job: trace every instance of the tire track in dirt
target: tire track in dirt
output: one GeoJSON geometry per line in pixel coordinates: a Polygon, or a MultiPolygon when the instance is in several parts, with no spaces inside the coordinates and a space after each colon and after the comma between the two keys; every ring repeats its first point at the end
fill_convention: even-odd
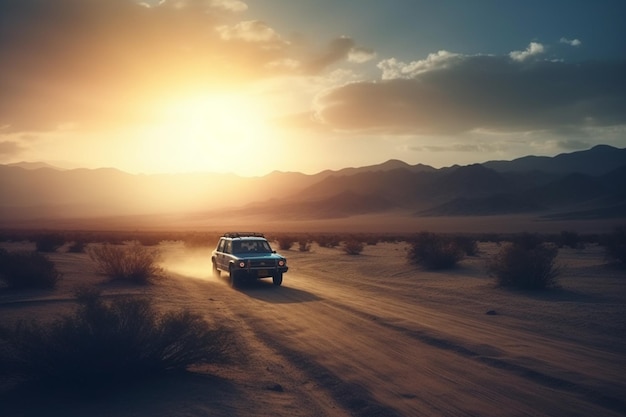
{"type": "Polygon", "coordinates": [[[575,382],[554,376],[505,360],[486,356],[465,346],[458,341],[442,337],[438,337],[428,334],[428,330],[419,330],[411,329],[391,323],[371,314],[346,305],[327,300],[327,303],[333,304],[336,308],[345,310],[369,320],[375,321],[379,325],[387,328],[439,349],[452,352],[460,356],[469,358],[497,369],[504,370],[549,388],[567,391],[573,394],[584,396],[588,401],[613,411],[626,414],[626,402],[619,398],[606,395],[591,388],[575,382]]]}
{"type": "MultiPolygon", "coordinates": [[[[338,401],[354,413],[365,416],[384,415],[413,415],[415,411],[429,415],[464,415],[465,401],[478,401],[486,412],[478,415],[504,415],[494,411],[494,407],[507,407],[516,404],[510,415],[575,415],[583,415],[602,406],[610,416],[612,412],[623,413],[624,405],[617,397],[603,395],[600,391],[502,359],[490,357],[500,355],[496,348],[467,345],[445,334],[406,327],[395,322],[392,316],[389,321],[370,312],[372,306],[367,304],[368,295],[361,298],[354,287],[343,293],[330,283],[307,274],[304,280],[302,276],[293,276],[287,287],[273,288],[269,285],[252,285],[239,291],[251,298],[239,314],[265,343],[274,347],[296,365],[300,366],[321,384],[327,384],[338,401]],[[416,355],[426,355],[439,365],[415,365],[415,373],[427,371],[435,381],[432,390],[436,393],[447,380],[462,389],[469,385],[473,391],[470,397],[463,393],[452,401],[442,402],[435,396],[428,397],[406,391],[396,391],[397,401],[414,400],[414,404],[396,409],[390,394],[401,387],[387,378],[375,363],[378,358],[391,364],[416,355]],[[346,348],[351,343],[339,339],[361,338],[359,347],[354,347],[356,355],[366,355],[374,361],[367,364],[367,359],[346,357],[346,348]],[[538,404],[525,404],[523,400],[529,391],[541,396],[538,404]],[[333,350],[323,345],[331,345],[343,358],[332,359],[329,367],[327,354],[333,350]],[[545,388],[563,393],[552,398],[540,393],[545,388]],[[567,412],[560,406],[564,401],[571,401],[576,407],[569,405],[567,412]],[[345,369],[355,368],[356,375],[346,376],[345,369]],[[506,372],[506,382],[499,381],[499,372],[506,372]],[[352,329],[350,333],[337,334],[342,329],[352,329]],[[486,366],[494,372],[481,371],[480,366],[486,366]],[[450,353],[461,360],[446,359],[450,353]],[[383,351],[376,353],[373,346],[379,346],[383,351]],[[411,345],[406,338],[420,343],[411,345]],[[476,365],[472,367],[464,360],[469,360],[476,365]],[[432,350],[426,350],[421,346],[429,346],[432,350]],[[371,391],[375,385],[377,394],[371,391]],[[480,400],[468,400],[478,396],[480,400]],[[369,351],[360,351],[361,346],[369,351]]],[[[377,292],[379,298],[388,295],[377,292]]],[[[389,300],[381,300],[382,306],[389,300]]],[[[397,367],[391,373],[399,373],[397,367]]]]}
{"type": "MultiPolygon", "coordinates": [[[[335,400],[349,411],[354,417],[402,417],[397,411],[378,402],[364,386],[348,382],[304,353],[289,347],[287,343],[283,343],[272,333],[262,326],[255,325],[253,331],[264,343],[277,351],[293,365],[305,373],[332,396],[335,400]]],[[[248,320],[249,316],[240,314],[241,319],[248,320]]]]}
{"type": "MultiPolygon", "coordinates": [[[[421,318],[409,321],[410,327],[403,325],[408,320],[400,320],[392,316],[378,315],[382,310],[373,310],[363,303],[355,302],[344,297],[326,298],[325,302],[331,304],[335,307],[352,313],[421,342],[489,366],[495,369],[502,370],[547,388],[561,390],[582,397],[587,401],[612,411],[626,413],[626,402],[617,394],[619,390],[614,389],[604,392],[612,379],[603,378],[608,366],[619,367],[620,358],[611,352],[590,349],[586,347],[575,346],[566,339],[539,337],[514,324],[507,330],[501,327],[490,328],[490,324],[476,317],[463,317],[461,323],[456,323],[460,317],[441,312],[444,306],[437,306],[437,311],[418,303],[419,291],[414,291],[414,282],[398,281],[388,282],[375,274],[361,274],[357,280],[326,280],[326,274],[316,275],[309,267],[302,271],[306,278],[304,288],[311,288],[307,283],[323,281],[324,286],[343,287],[343,291],[349,291],[351,299],[361,297],[366,299],[375,293],[381,304],[396,305],[408,303],[418,307],[414,314],[430,316],[427,321],[431,326],[421,325],[421,318]],[[542,351],[551,352],[548,358],[525,357],[502,358],[512,354],[492,345],[470,343],[466,338],[468,332],[459,333],[458,325],[470,326],[473,332],[513,331],[515,336],[531,346],[534,342],[542,351]],[[591,358],[595,364],[602,359],[604,368],[586,369],[581,373],[571,366],[591,358]],[[562,367],[562,361],[552,362],[566,352],[570,361],[569,367],[562,367]],[[579,381],[589,381],[591,376],[595,377],[595,386],[587,385],[579,381]],[[452,334],[440,329],[447,329],[449,324],[453,324],[452,334]],[[438,327],[431,327],[434,322],[438,322],[438,327]],[[552,360],[548,363],[542,362],[546,359],[552,360]],[[547,373],[537,369],[548,369],[547,373]],[[549,370],[556,370],[558,374],[554,374],[549,370]]],[[[506,343],[506,339],[499,339],[499,344],[506,343]]]]}
{"type": "Polygon", "coordinates": [[[229,289],[225,284],[216,301],[237,324],[241,325],[273,355],[284,359],[285,367],[305,375],[309,380],[300,380],[301,386],[294,388],[315,397],[326,391],[346,411],[358,417],[427,415],[456,416],[551,416],[623,415],[623,403],[614,395],[603,395],[603,391],[583,383],[588,382],[606,386],[615,376],[600,378],[610,360],[597,362],[601,351],[552,338],[548,333],[536,332],[504,317],[492,319],[467,314],[467,309],[448,308],[426,299],[423,305],[410,289],[409,276],[390,282],[377,275],[376,269],[360,271],[378,260],[364,258],[364,265],[341,258],[346,269],[341,274],[317,271],[319,263],[292,268],[283,287],[277,288],[266,282],[259,282],[238,290],[229,289]],[[583,374],[578,374],[572,363],[587,356],[597,365],[581,368],[583,374]],[[564,359],[559,350],[572,349],[564,359]],[[559,367],[563,358],[567,363],[564,368],[559,367]],[[576,375],[586,378],[578,383],[576,375]]]}
{"type": "Polygon", "coordinates": [[[166,294],[159,294],[173,305],[179,305],[184,302],[211,322],[222,324],[236,332],[235,348],[238,362],[226,367],[213,367],[209,372],[232,381],[237,384],[246,397],[239,400],[236,407],[239,411],[238,415],[245,416],[249,415],[258,416],[285,415],[304,417],[346,417],[350,414],[338,405],[323,386],[311,387],[309,374],[303,372],[300,366],[294,365],[293,361],[273,344],[260,337],[259,333],[241,313],[241,307],[245,305],[245,298],[242,293],[229,287],[227,283],[227,277],[204,279],[187,278],[178,274],[169,274],[173,279],[169,281],[166,294]]]}
{"type": "MultiPolygon", "coordinates": [[[[405,339],[398,351],[389,353],[384,347],[389,345],[388,329],[373,336],[371,329],[365,330],[360,322],[363,318],[341,317],[334,308],[323,300],[308,303],[304,309],[292,295],[300,293],[284,292],[282,288],[278,291],[260,290],[262,300],[247,304],[239,314],[263,341],[277,350],[333,394],[334,398],[355,415],[360,417],[426,415],[463,415],[455,404],[451,404],[438,396],[415,392],[421,384],[404,383],[387,379],[396,377],[407,364],[406,357],[414,357],[419,348],[412,343],[413,347],[409,348],[405,339]],[[296,308],[289,308],[290,319],[281,320],[273,312],[286,309],[258,304],[268,300],[278,305],[287,304],[287,297],[296,308]],[[306,334],[292,330],[292,324],[297,327],[303,326],[313,331],[306,334]],[[354,329],[353,337],[359,338],[357,346],[345,331],[350,328],[354,329]],[[393,366],[394,370],[387,370],[385,363],[393,366]],[[378,390],[378,395],[373,394],[372,389],[378,390]],[[390,353],[395,359],[388,358],[390,353]]],[[[439,371],[432,389],[436,391],[447,381],[454,379],[453,373],[439,371]]],[[[245,289],[245,293],[259,297],[258,290],[245,289]]],[[[414,378],[409,375],[399,378],[414,378]]],[[[426,370],[430,374],[435,370],[426,370]]],[[[491,415],[495,412],[492,406],[491,415]]]]}

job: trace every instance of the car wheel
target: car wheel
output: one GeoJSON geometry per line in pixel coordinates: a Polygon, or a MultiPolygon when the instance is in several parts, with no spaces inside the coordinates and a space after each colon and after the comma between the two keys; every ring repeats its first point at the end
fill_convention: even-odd
{"type": "Polygon", "coordinates": [[[236,288],[240,286],[241,280],[237,271],[233,270],[233,269],[232,265],[229,269],[229,278],[230,286],[234,288],[236,288]]]}
{"type": "Polygon", "coordinates": [[[212,264],[212,268],[213,276],[219,278],[221,274],[220,275],[220,271],[217,267],[215,260],[213,260],[212,264]]]}
{"type": "Polygon", "coordinates": [[[282,284],[283,278],[283,274],[281,273],[277,273],[272,277],[273,279],[273,283],[275,286],[279,286],[282,284]]]}

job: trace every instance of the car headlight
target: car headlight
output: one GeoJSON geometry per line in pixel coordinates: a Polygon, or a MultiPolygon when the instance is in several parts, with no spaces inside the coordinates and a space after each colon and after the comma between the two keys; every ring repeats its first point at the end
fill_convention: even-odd
{"type": "Polygon", "coordinates": [[[286,261],[282,259],[278,261],[278,264],[280,267],[285,266],[286,262],[286,261]]]}
{"type": "Polygon", "coordinates": [[[245,268],[246,265],[245,261],[240,261],[238,264],[240,268],[245,268]]]}

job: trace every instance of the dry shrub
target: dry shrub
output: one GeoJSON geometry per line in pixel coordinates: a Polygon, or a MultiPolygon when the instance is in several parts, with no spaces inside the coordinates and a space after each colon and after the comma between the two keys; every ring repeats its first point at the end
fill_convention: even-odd
{"type": "Polygon", "coordinates": [[[40,252],[54,252],[64,244],[65,240],[64,236],[58,233],[47,233],[35,237],[36,250],[40,252]]]}
{"type": "Polygon", "coordinates": [[[471,237],[467,236],[457,236],[453,238],[454,243],[468,256],[477,256],[479,251],[477,241],[471,237]]]}
{"type": "Polygon", "coordinates": [[[342,248],[344,252],[348,254],[349,255],[358,255],[362,252],[364,248],[364,244],[360,241],[355,239],[348,239],[344,244],[342,248]]]}
{"type": "Polygon", "coordinates": [[[339,246],[341,242],[340,236],[335,234],[320,234],[316,235],[314,239],[320,247],[333,248],[339,246]]]}
{"type": "Polygon", "coordinates": [[[40,253],[32,251],[26,251],[8,252],[4,250],[0,252],[0,279],[5,282],[8,287],[13,289],[34,288],[42,288],[47,289],[54,288],[63,275],[57,270],[53,262],[44,255],[40,253]]]}
{"type": "Polygon", "coordinates": [[[311,248],[311,241],[310,243],[309,239],[301,238],[303,239],[299,239],[298,243],[300,252],[309,252],[311,248]]]}
{"type": "Polygon", "coordinates": [[[626,265],[626,226],[620,226],[616,227],[614,231],[606,237],[605,250],[607,258],[612,259],[617,261],[623,265],[626,265]]]}
{"type": "Polygon", "coordinates": [[[87,245],[87,243],[82,240],[75,240],[68,248],[68,252],[73,253],[84,253],[86,249],[87,245]]]}
{"type": "Polygon", "coordinates": [[[292,236],[286,235],[279,235],[276,239],[278,243],[280,251],[281,250],[290,250],[294,244],[297,239],[292,236]]]}
{"type": "Polygon", "coordinates": [[[454,267],[463,257],[463,251],[455,240],[448,237],[428,232],[422,232],[411,239],[410,244],[411,246],[407,255],[409,262],[419,265],[427,269],[432,270],[444,269],[454,267]]]}
{"type": "Polygon", "coordinates": [[[488,270],[496,279],[497,285],[515,287],[523,289],[538,290],[556,286],[559,269],[555,264],[555,259],[558,253],[558,249],[554,244],[540,243],[531,244],[527,239],[505,245],[488,263],[488,270]]]}
{"type": "Polygon", "coordinates": [[[585,245],[584,241],[578,233],[573,231],[561,231],[557,239],[558,244],[559,248],[564,247],[569,247],[573,249],[584,249],[585,245]]]}
{"type": "Polygon", "coordinates": [[[149,282],[151,278],[158,276],[163,272],[162,268],[158,266],[157,262],[159,258],[159,251],[153,248],[146,248],[137,242],[133,242],[127,245],[112,245],[107,243],[96,246],[89,246],[87,250],[90,257],[97,265],[99,271],[114,279],[128,280],[136,283],[145,284],[149,282]]]}
{"type": "Polygon", "coordinates": [[[98,292],[82,290],[78,298],[79,304],[73,313],[46,324],[20,322],[14,329],[5,329],[0,333],[11,348],[3,350],[5,358],[0,358],[0,363],[12,363],[15,371],[30,379],[42,380],[61,385],[81,388],[126,382],[170,371],[184,370],[190,365],[200,363],[218,363],[226,360],[232,337],[231,332],[222,327],[212,328],[198,315],[185,310],[160,314],[150,301],[144,298],[119,298],[106,303],[98,292]]]}

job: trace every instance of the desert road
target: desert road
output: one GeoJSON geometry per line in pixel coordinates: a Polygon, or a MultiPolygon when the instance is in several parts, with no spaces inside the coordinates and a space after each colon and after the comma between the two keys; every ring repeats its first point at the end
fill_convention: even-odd
{"type": "Polygon", "coordinates": [[[622,271],[607,266],[599,247],[560,250],[558,260],[565,266],[559,289],[534,294],[497,288],[485,271],[485,259],[498,248],[495,244],[481,244],[479,257],[466,257],[455,270],[428,272],[407,263],[405,243],[379,243],[365,248],[361,255],[349,256],[337,248],[314,247],[310,252],[284,251],[291,268],[278,288],[266,279],[233,290],[228,284],[228,276],[212,277],[208,249],[189,251],[181,245],[163,248],[165,277],[154,285],[141,287],[103,281],[85,254],[56,253],[50,256],[65,276],[60,287],[51,294],[32,293],[6,294],[0,297],[0,313],[6,318],[50,317],[72,304],[72,286],[92,280],[108,296],[138,294],[150,297],[164,310],[186,308],[205,316],[206,320],[235,330],[232,363],[200,365],[191,373],[162,380],[147,381],[89,399],[59,398],[13,400],[8,409],[12,416],[145,416],[288,417],[475,416],[485,417],[530,416],[626,416],[626,359],[625,320],[626,290],[622,271]]]}
{"type": "MultiPolygon", "coordinates": [[[[246,337],[248,353],[267,374],[260,377],[270,392],[272,384],[281,389],[272,396],[294,397],[272,405],[267,415],[444,416],[615,416],[626,414],[623,338],[613,332],[623,330],[623,319],[618,319],[624,304],[609,305],[607,314],[622,322],[607,324],[616,328],[598,329],[589,323],[601,317],[588,317],[596,302],[576,289],[545,298],[508,292],[495,288],[483,270],[480,259],[469,260],[456,270],[444,272],[425,272],[407,264],[399,245],[378,244],[357,257],[338,253],[338,249],[317,248],[316,253],[289,252],[291,268],[282,287],[274,287],[270,280],[253,283],[238,290],[228,289],[226,277],[208,279],[208,283],[179,276],[197,303],[206,305],[207,310],[216,310],[246,337]],[[210,284],[213,293],[207,301],[205,286],[210,284]]],[[[569,268],[571,277],[583,275],[594,261],[574,253],[578,263],[569,268]]]]}

